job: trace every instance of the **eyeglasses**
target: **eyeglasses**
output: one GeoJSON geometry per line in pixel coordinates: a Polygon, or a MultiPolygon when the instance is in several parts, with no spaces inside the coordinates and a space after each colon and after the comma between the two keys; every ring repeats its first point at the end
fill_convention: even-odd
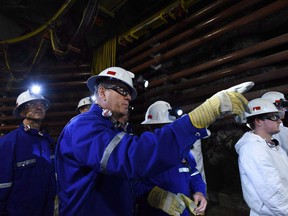
{"type": "Polygon", "coordinates": [[[118,86],[110,85],[112,86],[103,86],[107,89],[111,89],[115,91],[121,95],[123,96],[127,96],[129,94],[131,97],[132,91],[130,90],[128,90],[122,87],[118,86]]]}
{"type": "Polygon", "coordinates": [[[270,115],[266,115],[261,118],[261,119],[265,119],[277,122],[278,121],[280,120],[280,116],[276,114],[272,114],[270,115]]]}
{"type": "Polygon", "coordinates": [[[25,104],[25,108],[28,109],[36,108],[41,107],[39,108],[47,109],[47,107],[46,103],[40,102],[28,102],[25,104]]]}

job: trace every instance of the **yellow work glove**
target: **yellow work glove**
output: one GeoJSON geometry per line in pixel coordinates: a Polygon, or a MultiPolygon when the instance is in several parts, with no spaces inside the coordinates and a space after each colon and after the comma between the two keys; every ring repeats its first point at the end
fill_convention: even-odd
{"type": "Polygon", "coordinates": [[[247,112],[248,107],[247,106],[248,102],[246,98],[241,94],[237,92],[227,91],[224,90],[217,93],[210,98],[205,101],[205,102],[189,113],[189,116],[192,123],[195,127],[200,128],[205,128],[207,127],[216,120],[216,118],[223,114],[227,114],[228,113],[232,114],[241,115],[244,111],[245,109],[247,112]]]}
{"type": "Polygon", "coordinates": [[[183,194],[179,194],[181,193],[177,194],[180,195],[181,199],[183,200],[185,204],[193,215],[204,215],[202,214],[197,213],[195,209],[197,208],[197,207],[194,202],[194,201],[190,199],[190,198],[183,194]]]}
{"type": "Polygon", "coordinates": [[[186,206],[185,205],[185,204],[180,197],[175,194],[168,191],[166,191],[156,186],[150,191],[150,192],[147,199],[148,202],[152,207],[160,209],[170,215],[175,216],[180,216],[183,212],[186,206]]]}

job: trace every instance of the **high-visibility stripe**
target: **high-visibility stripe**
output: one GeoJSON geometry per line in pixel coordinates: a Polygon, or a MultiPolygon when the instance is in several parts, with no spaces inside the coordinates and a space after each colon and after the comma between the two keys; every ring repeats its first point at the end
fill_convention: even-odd
{"type": "Polygon", "coordinates": [[[185,172],[189,172],[191,170],[187,167],[183,167],[178,169],[179,173],[185,172]]]}
{"type": "Polygon", "coordinates": [[[112,152],[118,144],[119,144],[123,137],[126,133],[125,132],[121,132],[115,136],[110,142],[106,148],[103,154],[101,161],[100,160],[101,171],[105,173],[106,172],[106,168],[109,158],[112,153],[112,152]]]}
{"type": "Polygon", "coordinates": [[[191,176],[194,176],[200,173],[201,172],[197,171],[193,173],[192,172],[191,176]]]}
{"type": "Polygon", "coordinates": [[[36,159],[29,159],[31,160],[27,160],[19,162],[16,163],[17,167],[23,167],[30,164],[35,163],[36,163],[36,159]]]}
{"type": "Polygon", "coordinates": [[[5,183],[1,183],[0,185],[0,189],[7,188],[8,188],[12,186],[12,182],[9,182],[5,183]]]}

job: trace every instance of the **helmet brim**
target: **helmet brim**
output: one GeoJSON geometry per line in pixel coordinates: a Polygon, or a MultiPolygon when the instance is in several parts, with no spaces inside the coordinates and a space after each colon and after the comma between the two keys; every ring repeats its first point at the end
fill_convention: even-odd
{"type": "Polygon", "coordinates": [[[44,110],[46,111],[50,108],[51,102],[47,99],[32,99],[34,100],[30,100],[20,105],[15,107],[13,110],[13,114],[16,118],[20,118],[21,117],[20,114],[20,110],[23,106],[24,105],[28,102],[39,100],[39,101],[43,101],[47,106],[48,107],[44,110]]]}
{"type": "Polygon", "coordinates": [[[172,120],[162,121],[163,122],[156,120],[146,120],[141,123],[142,124],[149,124],[147,125],[152,124],[161,124],[172,123],[173,121],[172,120]]]}

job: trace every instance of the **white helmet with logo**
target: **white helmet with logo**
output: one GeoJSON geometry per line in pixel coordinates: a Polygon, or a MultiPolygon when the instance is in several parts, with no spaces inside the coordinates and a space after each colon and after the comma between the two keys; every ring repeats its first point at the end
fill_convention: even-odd
{"type": "Polygon", "coordinates": [[[279,104],[280,101],[283,100],[281,101],[286,101],[284,94],[283,94],[279,92],[273,91],[271,91],[266,93],[260,98],[262,98],[272,103],[279,104]]]}
{"type": "Polygon", "coordinates": [[[50,106],[50,101],[44,98],[42,95],[38,94],[31,93],[29,90],[26,91],[20,94],[17,98],[16,102],[16,106],[13,111],[13,115],[17,117],[20,117],[20,112],[19,112],[21,107],[26,103],[32,101],[39,100],[44,102],[46,106],[45,105],[45,110],[47,110],[50,106]]]}
{"type": "Polygon", "coordinates": [[[92,97],[84,97],[86,98],[82,98],[79,102],[77,108],[77,110],[83,106],[88,105],[92,105],[93,103],[92,99],[90,98],[92,97]]]}
{"type": "Polygon", "coordinates": [[[278,114],[278,110],[274,104],[264,99],[260,98],[258,98],[251,100],[248,104],[248,108],[250,109],[250,113],[245,112],[245,114],[246,118],[247,118],[258,115],[269,113],[273,113],[277,112],[278,114]]]}
{"type": "Polygon", "coordinates": [[[151,105],[150,106],[147,110],[145,117],[145,121],[144,121],[140,124],[161,124],[173,122],[177,118],[174,116],[170,115],[169,110],[171,110],[172,109],[169,103],[168,103],[164,101],[157,101],[151,105]]]}
{"type": "Polygon", "coordinates": [[[133,100],[136,98],[137,94],[137,92],[133,85],[133,80],[132,80],[135,76],[132,72],[122,69],[124,68],[116,67],[110,67],[101,72],[99,75],[97,75],[90,77],[87,81],[87,85],[91,92],[94,92],[95,88],[94,87],[95,83],[99,82],[102,78],[114,79],[118,80],[124,83],[130,87],[132,91],[131,99],[133,100]]]}

